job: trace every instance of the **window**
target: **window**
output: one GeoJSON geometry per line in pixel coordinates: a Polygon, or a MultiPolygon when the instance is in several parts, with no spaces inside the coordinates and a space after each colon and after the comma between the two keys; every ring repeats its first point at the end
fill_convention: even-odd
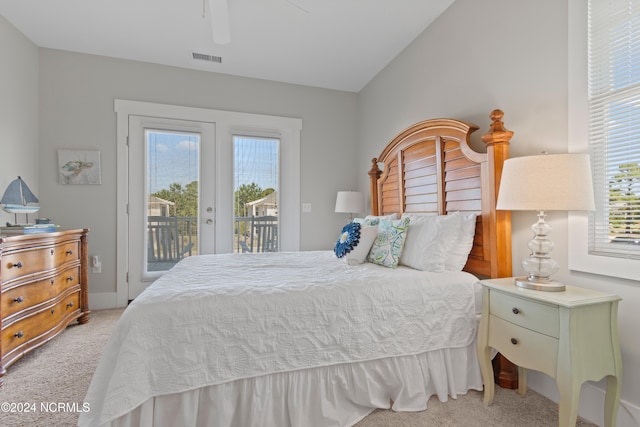
{"type": "Polygon", "coordinates": [[[588,14],[588,83],[589,147],[592,163],[596,203],[597,209],[589,216],[589,254],[640,259],[640,0],[590,0],[588,14]]]}
{"type": "MultiPolygon", "coordinates": [[[[590,114],[598,111],[589,107],[589,96],[592,92],[589,87],[588,71],[589,55],[595,60],[596,52],[589,53],[588,44],[589,2],[593,3],[597,0],[568,0],[568,114],[569,124],[568,131],[570,152],[590,152],[594,167],[601,163],[594,146],[591,146],[589,133],[594,131],[595,127],[590,125],[590,114]]],[[[602,251],[590,251],[590,239],[595,237],[595,218],[608,218],[606,213],[609,204],[606,176],[594,170],[594,185],[596,189],[596,203],[600,209],[598,214],[588,214],[584,212],[569,212],[568,259],[569,269],[577,271],[628,279],[637,281],[637,272],[640,267],[640,260],[615,254],[606,254],[602,251]],[[590,225],[589,219],[589,215],[595,215],[590,225]]],[[[606,47],[603,54],[610,60],[613,56],[606,47]]],[[[617,248],[624,246],[632,250],[634,245],[618,243],[617,248]]],[[[608,219],[600,222],[608,229],[608,219]]],[[[601,151],[602,159],[612,158],[605,157],[606,151],[601,151]]],[[[605,234],[604,245],[608,243],[609,237],[605,234]]],[[[612,4],[617,5],[619,1],[614,0],[612,4]]],[[[629,93],[621,90],[620,95],[629,93]]],[[[627,33],[632,36],[636,31],[627,33]]],[[[591,9],[592,17],[595,10],[591,9]]]]}
{"type": "Polygon", "coordinates": [[[278,167],[279,161],[279,139],[256,137],[233,135],[234,155],[234,252],[278,252],[278,239],[279,223],[278,219],[279,199],[278,183],[279,173],[278,167]]]}
{"type": "Polygon", "coordinates": [[[197,133],[177,132],[155,129],[145,129],[145,148],[146,184],[143,198],[147,205],[146,214],[146,274],[150,271],[167,271],[183,258],[198,254],[198,234],[200,167],[200,143],[201,135],[197,133]]]}

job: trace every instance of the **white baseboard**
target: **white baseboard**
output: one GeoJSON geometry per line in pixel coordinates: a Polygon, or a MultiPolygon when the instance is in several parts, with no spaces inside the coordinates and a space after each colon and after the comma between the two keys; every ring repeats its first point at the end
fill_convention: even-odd
{"type": "MultiPolygon", "coordinates": [[[[604,380],[600,382],[587,382],[582,385],[579,404],[578,415],[587,420],[600,426],[604,426],[604,403],[606,382],[604,380]]],[[[539,372],[529,370],[527,379],[528,387],[555,402],[559,402],[559,394],[555,380],[548,376],[539,372]]],[[[617,427],[640,427],[640,406],[631,403],[623,399],[621,399],[616,423],[617,427]]]]}
{"type": "Polygon", "coordinates": [[[117,292],[110,292],[108,293],[89,293],[89,309],[94,310],[118,308],[117,299],[117,292]]]}

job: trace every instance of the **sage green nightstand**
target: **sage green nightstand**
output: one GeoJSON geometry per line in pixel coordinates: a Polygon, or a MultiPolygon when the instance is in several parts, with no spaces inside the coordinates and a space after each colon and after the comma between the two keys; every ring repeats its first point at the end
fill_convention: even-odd
{"type": "Polygon", "coordinates": [[[491,405],[495,389],[489,348],[494,348],[518,367],[519,393],[524,394],[526,390],[526,368],[544,372],[556,380],[560,394],[559,411],[559,423],[561,427],[575,426],[580,392],[582,383],[589,380],[598,381],[607,376],[607,386],[605,404],[605,427],[615,427],[621,387],[621,361],[617,322],[618,296],[570,286],[564,292],[548,292],[523,289],[515,286],[513,278],[481,280],[483,287],[483,298],[482,313],[478,334],[477,350],[484,383],[484,405],[491,405]]]}

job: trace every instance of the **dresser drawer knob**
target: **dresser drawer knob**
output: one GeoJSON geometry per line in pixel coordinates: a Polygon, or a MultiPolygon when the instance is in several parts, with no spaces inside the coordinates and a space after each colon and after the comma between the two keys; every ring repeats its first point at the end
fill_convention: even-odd
{"type": "Polygon", "coordinates": [[[21,303],[23,302],[23,298],[22,296],[18,296],[18,297],[13,299],[13,301],[17,303],[21,303]]]}
{"type": "Polygon", "coordinates": [[[23,266],[22,262],[20,261],[16,262],[18,263],[9,264],[8,267],[11,268],[22,268],[23,266]]]}
{"type": "Polygon", "coordinates": [[[74,302],[70,302],[66,305],[68,309],[69,308],[70,308],[74,306],[74,302]]]}
{"type": "Polygon", "coordinates": [[[520,311],[519,309],[514,307],[512,310],[513,313],[517,315],[518,313],[519,315],[520,311]]]}
{"type": "Polygon", "coordinates": [[[73,276],[68,276],[66,279],[67,282],[72,281],[74,280],[73,276]]]}
{"type": "Polygon", "coordinates": [[[511,340],[510,340],[513,345],[514,345],[518,344],[518,340],[515,338],[511,338],[511,340]]]}
{"type": "Polygon", "coordinates": [[[68,250],[64,253],[67,255],[71,255],[73,254],[73,250],[68,250]]]}
{"type": "Polygon", "coordinates": [[[14,337],[21,338],[25,335],[24,334],[22,330],[18,331],[18,332],[14,334],[14,337]]]}

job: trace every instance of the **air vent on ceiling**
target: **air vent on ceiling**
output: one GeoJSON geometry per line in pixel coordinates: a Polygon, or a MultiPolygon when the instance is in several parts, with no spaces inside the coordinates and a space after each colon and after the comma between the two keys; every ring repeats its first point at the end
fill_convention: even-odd
{"type": "Polygon", "coordinates": [[[192,55],[193,59],[198,60],[220,63],[222,62],[222,57],[199,53],[193,52],[192,55]]]}

